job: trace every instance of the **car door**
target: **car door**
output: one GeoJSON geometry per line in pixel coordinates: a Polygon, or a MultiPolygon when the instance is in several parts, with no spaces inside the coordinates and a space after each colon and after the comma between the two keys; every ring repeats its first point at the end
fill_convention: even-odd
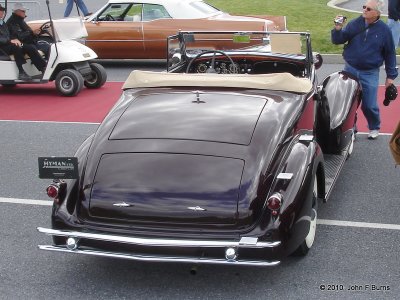
{"type": "Polygon", "coordinates": [[[162,59],[166,59],[167,38],[172,35],[175,35],[181,28],[176,24],[182,22],[182,20],[176,20],[171,18],[166,9],[162,5],[150,4],[143,4],[143,24],[144,46],[145,50],[147,54],[148,58],[162,59]]]}
{"type": "Polygon", "coordinates": [[[142,16],[143,4],[139,3],[111,3],[96,15],[91,21],[86,23],[88,34],[86,45],[93,49],[100,58],[146,58],[143,40],[142,16]]]}

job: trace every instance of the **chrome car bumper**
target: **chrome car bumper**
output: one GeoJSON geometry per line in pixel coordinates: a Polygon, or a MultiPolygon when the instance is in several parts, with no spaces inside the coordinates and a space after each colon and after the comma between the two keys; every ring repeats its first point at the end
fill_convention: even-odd
{"type": "Polygon", "coordinates": [[[257,238],[249,237],[244,237],[239,241],[224,241],[202,240],[188,240],[160,239],[140,238],[103,234],[90,233],[73,231],[50,229],[38,227],[38,231],[47,235],[68,237],[66,246],[40,245],[38,246],[40,250],[54,251],[108,257],[121,258],[142,261],[173,262],[179,262],[199,264],[223,264],[236,265],[259,266],[273,266],[278,265],[281,261],[245,260],[241,260],[237,259],[237,255],[242,248],[251,249],[261,249],[278,247],[281,243],[280,241],[272,242],[259,242],[257,238]],[[91,240],[140,246],[160,247],[201,248],[214,248],[225,249],[226,258],[185,257],[180,256],[146,255],[137,255],[129,253],[108,252],[107,251],[79,248],[79,239],[91,240]]]}

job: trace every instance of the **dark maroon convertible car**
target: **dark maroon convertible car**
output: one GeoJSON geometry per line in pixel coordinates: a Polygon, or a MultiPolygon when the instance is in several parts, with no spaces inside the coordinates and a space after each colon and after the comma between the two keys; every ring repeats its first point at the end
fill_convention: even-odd
{"type": "Polygon", "coordinates": [[[122,96],[93,135],[84,142],[73,157],[39,157],[40,177],[54,179],[46,191],[54,200],[51,229],[39,227],[39,231],[53,237],[53,245],[39,245],[40,249],[70,253],[114,257],[144,261],[174,262],[261,266],[274,266],[290,254],[306,255],[313,243],[316,231],[318,203],[327,201],[339,172],[353,148],[357,107],[360,101],[360,85],[346,73],[338,72],[331,75],[318,85],[316,70],[322,63],[321,56],[312,52],[310,35],[306,33],[230,32],[182,32],[168,39],[168,72],[134,71],[124,84],[122,96]],[[232,49],[217,47],[221,40],[232,42],[232,49]]]}

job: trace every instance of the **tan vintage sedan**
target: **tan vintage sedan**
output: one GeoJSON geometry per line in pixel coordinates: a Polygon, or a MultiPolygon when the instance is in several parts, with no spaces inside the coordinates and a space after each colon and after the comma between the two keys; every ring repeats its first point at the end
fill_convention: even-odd
{"type": "MultiPolygon", "coordinates": [[[[88,34],[85,44],[95,51],[100,58],[137,59],[163,59],[167,56],[166,41],[168,36],[176,34],[179,30],[192,31],[265,31],[286,30],[286,22],[284,17],[268,16],[235,16],[225,13],[201,0],[110,0],[107,4],[84,20],[88,34]]],[[[31,27],[37,27],[37,22],[30,22],[31,27]]]]}

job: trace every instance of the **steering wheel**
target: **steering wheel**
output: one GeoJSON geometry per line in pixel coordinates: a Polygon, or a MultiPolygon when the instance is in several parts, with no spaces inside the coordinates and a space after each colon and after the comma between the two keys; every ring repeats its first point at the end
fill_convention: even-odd
{"type": "Polygon", "coordinates": [[[222,51],[218,50],[209,50],[200,53],[193,58],[188,65],[186,69],[186,73],[188,73],[191,68],[192,64],[202,56],[208,54],[213,54],[211,61],[211,66],[207,71],[207,73],[216,73],[214,65],[215,65],[215,60],[216,54],[220,54],[223,56],[224,56],[229,59],[232,65],[234,65],[234,63],[232,59],[229,55],[222,51]]]}
{"type": "Polygon", "coordinates": [[[50,21],[48,21],[44,23],[39,27],[40,33],[39,31],[39,35],[46,34],[50,36],[52,36],[50,32],[51,25],[50,21]]]}
{"type": "Polygon", "coordinates": [[[115,19],[112,15],[108,14],[106,14],[104,20],[107,21],[115,21],[115,19]]]}

